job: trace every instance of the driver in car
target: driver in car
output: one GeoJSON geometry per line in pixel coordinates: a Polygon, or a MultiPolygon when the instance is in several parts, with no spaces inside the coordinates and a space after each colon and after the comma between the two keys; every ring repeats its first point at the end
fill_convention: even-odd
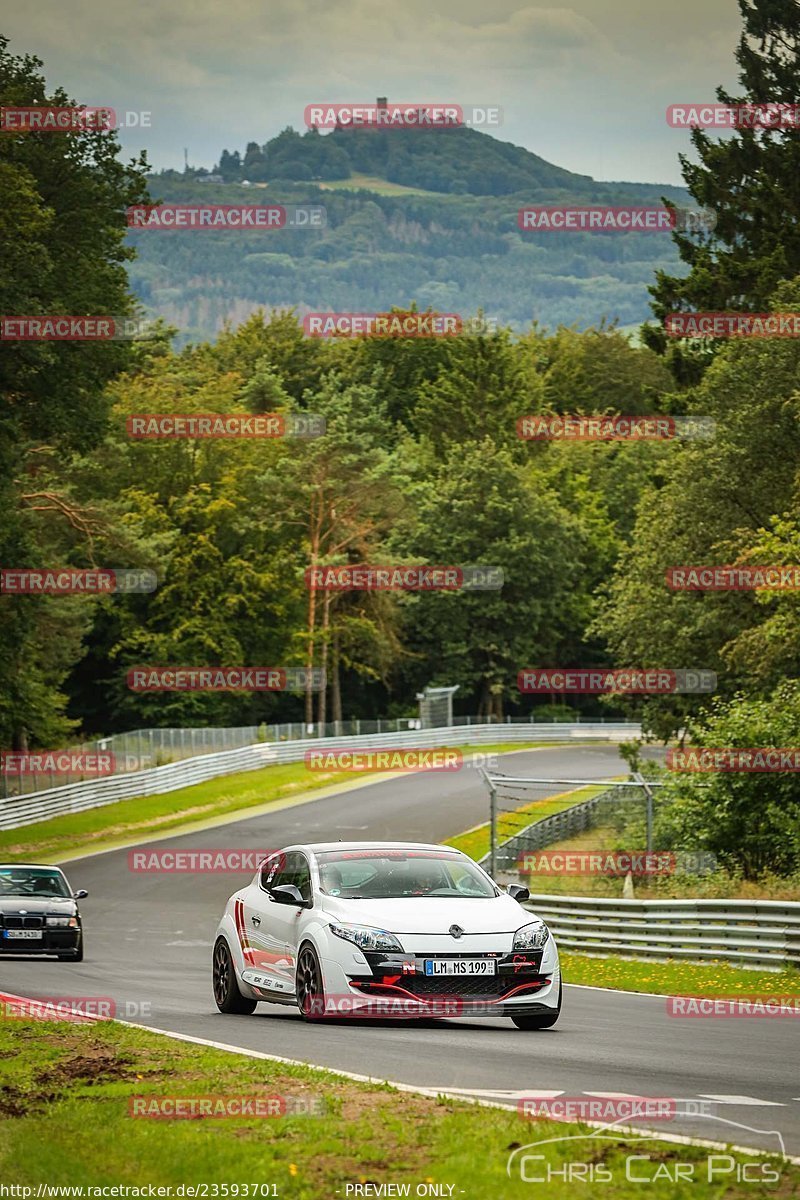
{"type": "Polygon", "coordinates": [[[412,895],[426,895],[436,890],[448,886],[439,864],[423,861],[414,864],[410,879],[410,885],[409,889],[412,895]]]}

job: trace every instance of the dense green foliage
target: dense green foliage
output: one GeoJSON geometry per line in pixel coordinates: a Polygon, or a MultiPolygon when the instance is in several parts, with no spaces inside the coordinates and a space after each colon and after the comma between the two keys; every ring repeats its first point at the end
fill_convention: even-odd
{"type": "MultiPolygon", "coordinates": [[[[516,690],[521,668],[559,665],[711,669],[718,674],[717,696],[614,700],[612,710],[641,716],[654,735],[689,735],[699,746],[798,746],[800,619],[797,592],[673,592],[665,584],[669,566],[800,563],[800,350],[796,339],[739,340],[664,357],[599,320],[609,310],[635,320],[645,278],[673,252],[655,236],[546,235],[523,242],[515,211],[524,202],[655,200],[656,189],[594,184],[478,134],[305,136],[286,132],[272,142],[222,157],[222,185],[167,173],[157,179],[159,199],[225,201],[263,194],[242,190],[241,176],[269,178],[269,200],[326,202],[329,227],[313,232],[139,234],[129,282],[152,309],[207,334],[229,319],[216,341],[181,344],[168,327],[135,344],[4,343],[0,392],[4,566],[148,566],[159,576],[154,594],[0,599],[0,745],[54,745],[74,731],[105,732],[145,725],[231,724],[412,714],[425,684],[459,684],[458,709],[497,718],[531,712],[535,701],[516,690]],[[484,564],[504,571],[503,591],[467,593],[313,592],[305,584],[306,567],[356,563],[484,564]],[[125,684],[128,667],[145,665],[324,666],[329,683],[318,696],[228,692],[132,693],[125,684]],[[357,338],[330,343],[305,337],[297,318],[309,309],[383,310],[415,302],[426,309],[498,316],[498,331],[450,338],[357,338]],[[527,413],[695,414],[714,420],[714,436],[692,442],[522,442],[515,421],[527,413]],[[324,417],[325,435],[310,440],[130,439],[125,420],[135,414],[274,413],[324,417]],[[313,180],[371,174],[429,193],[395,195],[322,191],[313,180]],[[585,329],[563,327],[578,311],[585,329]]],[[[131,312],[123,208],[145,197],[144,164],[120,165],[113,135],[5,135],[0,142],[0,244],[11,269],[0,281],[5,313],[131,312]]],[[[721,211],[716,239],[691,255],[678,235],[689,282],[659,276],[656,315],[675,305],[800,310],[800,265],[789,218],[796,208],[798,135],[740,135],[718,144],[696,136],[702,166],[683,166],[695,199],[721,211]]],[[[702,844],[747,875],[798,870],[797,774],[674,776],[660,799],[658,836],[667,847],[702,844]]],[[[748,34],[738,53],[749,98],[796,93],[796,5],[788,0],[741,0],[748,34]]],[[[0,50],[0,103],[42,103],[46,93],[36,60],[15,60],[0,50]]],[[[575,711],[598,712],[598,700],[568,698],[575,711]]]]}
{"type": "MultiPolygon", "coordinates": [[[[348,190],[324,188],[325,174],[309,168],[288,178],[278,173],[266,186],[236,158],[238,174],[230,169],[231,153],[213,177],[227,182],[208,182],[202,173],[163,172],[150,180],[154,194],[163,201],[191,203],[312,203],[326,207],[327,227],[319,229],[286,229],[264,232],[132,233],[138,257],[131,270],[132,287],[149,310],[182,330],[182,340],[214,337],[227,319],[239,323],[260,307],[296,307],[299,312],[329,310],[382,311],[412,303],[470,316],[480,309],[503,325],[522,330],[533,320],[554,329],[558,324],[588,326],[613,319],[624,325],[638,324],[648,316],[647,288],[656,270],[680,270],[674,244],[666,233],[531,232],[518,229],[518,210],[526,204],[659,205],[666,189],[658,184],[603,183],[556,168],[530,152],[473,130],[299,135],[289,130],[264,145],[262,158],[271,163],[287,144],[312,156],[338,141],[355,156],[348,190]],[[449,170],[464,174],[461,157],[474,163],[463,188],[444,187],[449,170]],[[392,180],[417,190],[405,193],[392,180]]],[[[685,188],[667,188],[666,196],[680,206],[689,200],[685,188]]],[[[247,153],[261,153],[254,142],[247,153]]]]}

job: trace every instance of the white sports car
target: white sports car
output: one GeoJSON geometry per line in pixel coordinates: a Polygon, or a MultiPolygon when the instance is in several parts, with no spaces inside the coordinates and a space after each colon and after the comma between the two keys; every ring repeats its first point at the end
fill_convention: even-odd
{"type": "Polygon", "coordinates": [[[544,922],[519,904],[529,892],[513,884],[504,893],[474,861],[451,847],[408,843],[338,842],[288,847],[264,860],[251,883],[230,897],[217,930],[213,954],[213,987],[216,1004],[222,1013],[252,1013],[260,1000],[298,1006],[306,1021],[339,1016],[439,1017],[483,1015],[508,1016],[522,1030],[553,1027],[560,1013],[562,991],[557,947],[544,922]]]}

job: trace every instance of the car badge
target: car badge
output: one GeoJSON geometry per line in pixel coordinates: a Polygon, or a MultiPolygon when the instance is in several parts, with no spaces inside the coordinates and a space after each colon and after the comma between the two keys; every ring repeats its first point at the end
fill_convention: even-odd
{"type": "Polygon", "coordinates": [[[458,939],[463,935],[464,931],[461,927],[456,924],[452,924],[449,929],[449,933],[453,938],[458,939]]]}

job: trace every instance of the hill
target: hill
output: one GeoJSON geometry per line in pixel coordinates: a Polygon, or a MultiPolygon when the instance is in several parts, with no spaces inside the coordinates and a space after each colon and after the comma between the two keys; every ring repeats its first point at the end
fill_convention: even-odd
{"type": "Polygon", "coordinates": [[[322,310],[381,310],[413,303],[468,315],[480,309],[500,322],[520,329],[534,319],[545,325],[576,324],[582,328],[606,318],[636,325],[649,315],[647,289],[658,267],[675,271],[679,259],[667,234],[529,233],[517,229],[517,209],[526,204],[659,204],[664,196],[688,204],[687,190],[657,183],[599,182],[556,166],[525,149],[470,129],[443,131],[336,131],[328,135],[287,130],[262,146],[251,142],[243,155],[225,150],[213,173],[166,171],[149,179],[154,199],[174,202],[323,204],[328,212],[326,229],[241,232],[136,233],[139,256],[131,269],[132,284],[148,310],[179,326],[184,340],[213,336],[227,319],[237,324],[258,307],[293,306],[301,313],[322,310]]]}

